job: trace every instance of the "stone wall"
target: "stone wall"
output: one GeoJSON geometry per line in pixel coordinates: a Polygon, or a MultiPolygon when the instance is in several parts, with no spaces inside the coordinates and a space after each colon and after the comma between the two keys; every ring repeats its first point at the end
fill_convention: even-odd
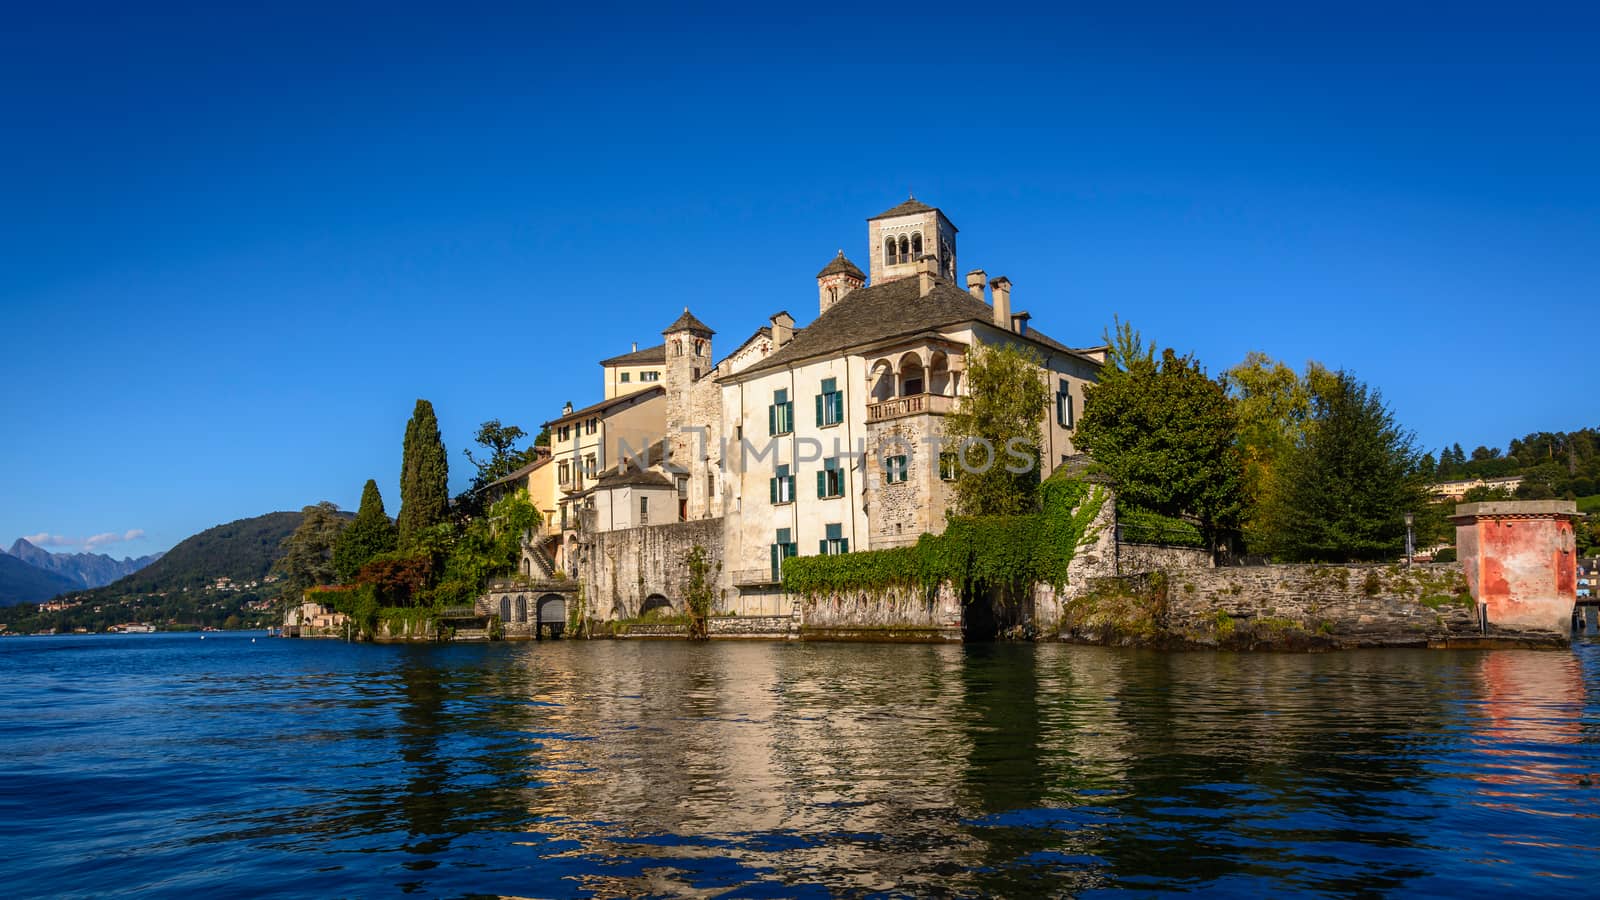
{"type": "Polygon", "coordinates": [[[1089,591],[1064,602],[1060,634],[1066,640],[1108,644],[1235,649],[1330,649],[1360,647],[1425,647],[1562,644],[1565,637],[1549,632],[1493,628],[1487,638],[1480,634],[1475,609],[1462,570],[1453,564],[1418,566],[1408,570],[1397,565],[1340,566],[1295,565],[1178,570],[1099,580],[1089,591]]]}
{"type": "Polygon", "coordinates": [[[1131,575],[1154,571],[1168,571],[1215,568],[1212,553],[1204,549],[1173,545],[1144,544],[1123,542],[1117,545],[1116,575],[1131,575]]]}
{"type": "MultiPolygon", "coordinates": [[[[723,557],[722,519],[715,518],[585,534],[579,579],[583,587],[584,616],[604,620],[639,617],[647,598],[658,595],[665,598],[673,613],[685,613],[684,591],[689,575],[685,561],[693,546],[703,547],[713,568],[707,576],[715,592],[723,557]]],[[[713,609],[723,609],[730,598],[719,596],[713,600],[713,609]]]]}
{"type": "Polygon", "coordinates": [[[919,587],[899,587],[871,590],[856,590],[801,598],[798,604],[801,637],[809,639],[870,640],[960,640],[962,636],[962,606],[960,593],[948,583],[931,592],[919,587]]]}
{"type": "Polygon", "coordinates": [[[791,639],[799,635],[798,621],[791,615],[772,615],[768,616],[713,616],[708,621],[708,633],[713,638],[770,639],[791,639]]]}

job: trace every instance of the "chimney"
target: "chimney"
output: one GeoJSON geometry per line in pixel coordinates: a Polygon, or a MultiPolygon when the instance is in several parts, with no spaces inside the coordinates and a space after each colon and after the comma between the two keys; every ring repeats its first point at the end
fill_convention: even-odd
{"type": "Polygon", "coordinates": [[[986,272],[981,269],[974,269],[967,274],[966,281],[968,291],[978,302],[986,302],[985,293],[986,272]]]}
{"type": "Polygon", "coordinates": [[[633,342],[632,343],[632,352],[637,352],[637,342],[635,341],[633,342]]]}
{"type": "Polygon", "coordinates": [[[1031,315],[1026,311],[1020,311],[1013,314],[1011,318],[1013,326],[1012,330],[1021,336],[1026,334],[1031,315]]]}
{"type": "Polygon", "coordinates": [[[993,323],[998,327],[1008,331],[1014,330],[1011,315],[1010,295],[1011,283],[1007,277],[999,276],[988,282],[992,290],[993,302],[993,323]]]}
{"type": "Polygon", "coordinates": [[[919,283],[919,296],[927,296],[933,288],[937,269],[937,258],[931,254],[924,254],[917,260],[919,283]]]}
{"type": "Polygon", "coordinates": [[[572,403],[569,399],[564,405],[562,412],[563,412],[563,415],[568,415],[572,413],[574,408],[572,403]]]}
{"type": "Polygon", "coordinates": [[[774,349],[780,348],[792,340],[794,319],[785,311],[781,311],[771,317],[771,324],[772,338],[774,349]]]}

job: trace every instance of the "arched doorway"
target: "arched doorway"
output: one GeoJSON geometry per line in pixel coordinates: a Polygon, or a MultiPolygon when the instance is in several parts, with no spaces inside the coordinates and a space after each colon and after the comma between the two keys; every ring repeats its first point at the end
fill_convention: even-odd
{"type": "Polygon", "coordinates": [[[663,594],[653,593],[646,598],[640,610],[640,617],[646,617],[658,610],[663,611],[659,614],[669,614],[673,611],[671,603],[663,594]]]}
{"type": "Polygon", "coordinates": [[[563,595],[552,593],[541,596],[538,600],[536,608],[537,620],[535,627],[536,637],[541,636],[543,631],[548,627],[551,637],[560,637],[567,621],[566,601],[563,595]]]}

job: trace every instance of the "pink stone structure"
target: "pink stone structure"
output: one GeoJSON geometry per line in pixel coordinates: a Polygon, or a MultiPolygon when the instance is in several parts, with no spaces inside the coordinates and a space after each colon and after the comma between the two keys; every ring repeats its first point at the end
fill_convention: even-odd
{"type": "Polygon", "coordinates": [[[1460,504],[1451,520],[1457,527],[1457,549],[1473,598],[1486,608],[1488,625],[1499,629],[1552,631],[1567,635],[1576,601],[1576,555],[1574,520],[1579,516],[1574,501],[1507,501],[1460,504]]]}

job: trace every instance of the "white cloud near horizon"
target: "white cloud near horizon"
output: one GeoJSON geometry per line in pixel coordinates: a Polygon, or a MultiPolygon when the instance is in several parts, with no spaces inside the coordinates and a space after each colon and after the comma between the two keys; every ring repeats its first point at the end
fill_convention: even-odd
{"type": "Polygon", "coordinates": [[[124,532],[107,532],[93,535],[86,538],[77,538],[43,532],[24,536],[23,539],[36,546],[42,548],[80,549],[92,552],[101,547],[110,544],[135,541],[145,537],[144,529],[131,529],[124,532]]]}

